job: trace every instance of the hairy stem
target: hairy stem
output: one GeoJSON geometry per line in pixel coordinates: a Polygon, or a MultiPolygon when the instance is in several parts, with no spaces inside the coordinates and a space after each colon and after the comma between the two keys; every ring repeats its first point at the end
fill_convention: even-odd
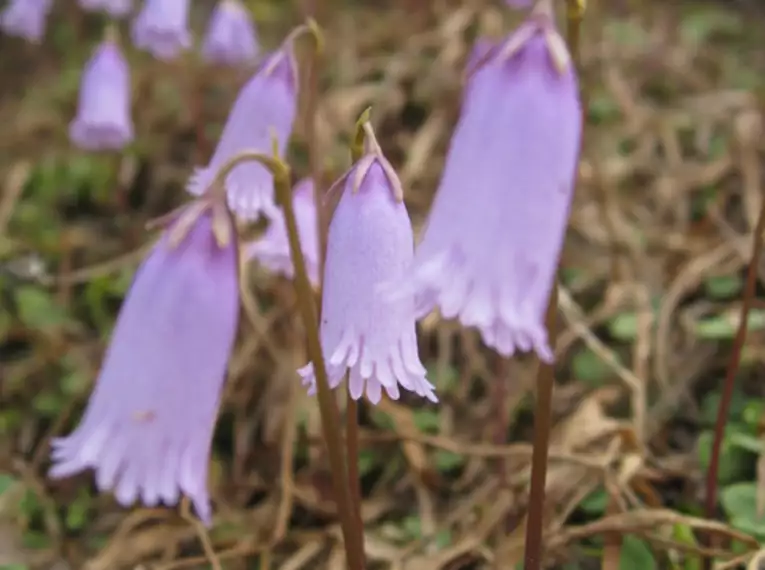
{"type": "MultiPolygon", "coordinates": [[[[707,519],[714,520],[717,503],[718,476],[721,448],[735,384],[735,380],[739,367],[743,347],[745,343],[748,330],[748,316],[754,297],[757,275],[758,262],[762,251],[762,235],[765,230],[765,203],[759,214],[753,236],[753,242],[752,253],[747,272],[747,277],[743,294],[738,326],[724,380],[722,392],[716,419],[710,462],[706,479],[706,491],[705,514],[707,519]]],[[[712,558],[704,558],[704,569],[711,568],[712,558]]]]}

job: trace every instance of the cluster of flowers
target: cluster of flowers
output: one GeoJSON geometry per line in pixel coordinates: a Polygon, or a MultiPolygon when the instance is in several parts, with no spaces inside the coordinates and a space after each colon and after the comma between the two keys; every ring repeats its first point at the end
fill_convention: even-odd
{"type": "MultiPolygon", "coordinates": [[[[173,60],[192,46],[191,33],[188,27],[190,0],[146,0],[132,23],[132,38],[136,47],[147,50],[160,60],[173,60]]],[[[220,0],[208,24],[201,52],[204,59],[213,63],[235,65],[252,61],[257,55],[258,45],[252,21],[245,7],[237,0],[220,0]]],[[[54,0],[11,0],[0,15],[0,28],[7,34],[21,37],[37,44],[44,36],[47,18],[54,0]]],[[[85,10],[104,13],[114,18],[125,18],[133,12],[133,0],[78,0],[80,7],[85,10]]]]}
{"type": "MultiPolygon", "coordinates": [[[[132,141],[134,136],[131,115],[131,95],[129,66],[122,52],[115,28],[109,27],[102,43],[96,48],[83,73],[77,116],[70,126],[70,137],[73,143],[84,150],[120,150],[132,141]]],[[[134,45],[165,61],[175,59],[191,47],[191,33],[188,28],[189,0],[145,0],[143,7],[133,21],[131,31],[134,45]]],[[[201,48],[201,56],[205,62],[222,65],[246,65],[254,62],[259,52],[254,25],[248,11],[239,0],[220,0],[210,19],[201,48]]],[[[52,7],[52,0],[12,0],[0,15],[0,28],[9,34],[19,36],[33,42],[39,42],[44,35],[46,19],[52,7]]],[[[115,18],[126,17],[133,9],[133,0],[79,0],[79,5],[86,10],[104,12],[115,18]]]]}
{"type": "MultiPolygon", "coordinates": [[[[329,190],[342,192],[330,224],[322,284],[321,342],[331,388],[338,387],[347,373],[349,394],[377,404],[385,393],[396,400],[403,388],[436,403],[436,395],[418,355],[415,321],[437,307],[443,316],[478,330],[486,344],[504,356],[532,349],[542,360],[553,360],[543,320],[565,232],[576,177],[582,121],[576,76],[566,45],[555,26],[552,1],[541,0],[520,27],[501,41],[477,41],[470,58],[460,117],[449,148],[439,188],[417,250],[399,179],[366,123],[366,151],[329,190]]],[[[239,248],[234,217],[249,221],[263,213],[276,221],[268,229],[281,235],[282,249],[254,247],[261,259],[289,275],[293,271],[286,249],[285,222],[275,201],[273,174],[257,161],[232,165],[231,160],[247,150],[269,154],[274,134],[282,156],[293,127],[298,89],[293,44],[298,28],[262,64],[236,100],[210,163],[193,174],[187,189],[196,198],[164,218],[164,232],[139,269],[124,302],[94,390],[79,426],[73,433],[54,442],[52,476],[61,478],[93,467],[100,490],[113,490],[120,503],[173,504],[186,493],[205,524],[212,518],[206,477],[213,432],[228,360],[235,340],[239,310],[239,248]]],[[[302,250],[311,263],[311,280],[318,283],[318,243],[312,187],[304,180],[293,194],[302,250]]],[[[310,393],[317,389],[312,363],[298,371],[310,393]]]]}

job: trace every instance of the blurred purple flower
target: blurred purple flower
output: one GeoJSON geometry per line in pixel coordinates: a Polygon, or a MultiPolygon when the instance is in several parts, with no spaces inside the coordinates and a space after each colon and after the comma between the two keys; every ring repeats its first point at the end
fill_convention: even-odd
{"type": "Polygon", "coordinates": [[[127,15],[131,12],[133,5],[133,0],[79,0],[79,4],[82,9],[89,11],[101,11],[105,12],[111,16],[117,18],[123,17],[127,15]]]}
{"type": "Polygon", "coordinates": [[[496,43],[490,39],[482,37],[476,40],[468,56],[466,64],[466,70],[469,72],[484,60],[484,58],[488,57],[492,49],[496,47],[496,43]]]}
{"type": "MultiPolygon", "coordinates": [[[[291,46],[285,46],[267,58],[255,74],[241,90],[231,110],[210,163],[205,167],[197,168],[188,183],[187,190],[194,195],[201,195],[206,192],[221,167],[236,154],[246,150],[255,150],[272,154],[272,136],[277,136],[280,156],[285,153],[293,127],[297,108],[297,70],[291,46]]],[[[272,217],[279,215],[274,200],[273,177],[267,168],[257,162],[247,162],[238,166],[227,176],[226,183],[229,206],[240,218],[252,220],[263,214],[272,217]]]]}
{"type": "Polygon", "coordinates": [[[11,0],[0,14],[0,27],[6,34],[21,37],[33,43],[39,43],[44,37],[46,21],[53,0],[11,0]]]}
{"type": "Polygon", "coordinates": [[[205,60],[217,64],[234,66],[253,62],[259,51],[254,26],[251,17],[246,7],[238,0],[221,0],[216,7],[211,17],[202,48],[202,54],[205,60]]]}
{"type": "Polygon", "coordinates": [[[533,0],[505,0],[505,2],[509,7],[517,9],[522,9],[527,8],[531,6],[533,0]]]}
{"type": "MultiPolygon", "coordinates": [[[[364,156],[339,182],[343,192],[330,225],[322,290],[321,339],[330,387],[337,388],[349,371],[349,392],[357,400],[365,393],[371,403],[380,403],[383,387],[392,400],[400,397],[399,385],[436,403],[434,387],[425,377],[426,372],[418,356],[413,296],[403,296],[392,303],[382,299],[377,290],[381,283],[401,279],[413,256],[413,237],[411,224],[401,193],[400,182],[386,159],[379,154],[364,156]]],[[[311,394],[316,390],[313,365],[309,364],[298,371],[311,394]]]]}
{"type": "Polygon", "coordinates": [[[71,140],[79,147],[86,150],[119,150],[133,140],[133,127],[130,115],[131,88],[129,67],[121,52],[117,42],[107,38],[96,50],[84,70],[81,82],[77,115],[70,125],[69,132],[71,140]]]}
{"type": "Polygon", "coordinates": [[[549,295],[554,282],[576,178],[582,119],[576,78],[563,42],[549,18],[537,17],[522,26],[493,51],[489,59],[470,77],[466,99],[450,146],[440,184],[414,262],[403,284],[395,283],[398,294],[416,293],[418,318],[438,306],[444,318],[458,318],[463,325],[479,328],[485,343],[503,355],[534,349],[541,359],[552,361],[544,320],[549,295]]]}
{"type": "MultiPolygon", "coordinates": [[[[293,193],[293,203],[301,245],[305,260],[309,279],[315,287],[319,285],[319,244],[317,228],[317,219],[316,204],[314,198],[314,186],[310,178],[306,178],[298,183],[293,193]]],[[[281,211],[277,211],[271,218],[269,226],[264,234],[250,245],[248,249],[248,254],[272,272],[291,278],[294,276],[294,267],[292,263],[285,220],[281,211]]]]}
{"type": "Polygon", "coordinates": [[[182,210],[142,264],[125,299],[88,405],[77,429],[66,437],[53,440],[51,478],[63,478],[93,467],[99,490],[114,490],[115,498],[126,507],[138,499],[148,506],[177,503],[182,492],[191,499],[200,518],[209,525],[211,517],[207,480],[211,441],[228,360],[236,334],[239,308],[237,249],[233,223],[224,208],[206,209],[196,202],[182,210]]]}
{"type": "Polygon", "coordinates": [[[134,21],[132,27],[132,39],[136,47],[147,50],[159,60],[168,61],[174,59],[191,46],[191,35],[188,28],[189,0],[145,0],[143,7],[134,21]]]}

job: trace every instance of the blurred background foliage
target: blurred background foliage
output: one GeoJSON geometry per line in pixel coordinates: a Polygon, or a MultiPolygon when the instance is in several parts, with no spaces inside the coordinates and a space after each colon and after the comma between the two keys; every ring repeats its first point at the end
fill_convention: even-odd
{"type": "MultiPolygon", "coordinates": [[[[123,295],[150,239],[144,223],[186,200],[182,187],[192,168],[208,159],[233,99],[249,71],[207,68],[193,55],[168,65],[130,48],[137,141],[122,155],[86,154],[71,147],[65,132],[74,112],[81,68],[101,35],[105,21],[63,0],[56,2],[43,46],[0,35],[0,560],[3,570],[47,569],[341,568],[342,560],[315,405],[299,388],[294,371],[305,359],[291,285],[253,266],[248,269],[255,321],[244,320],[215,440],[211,487],[218,515],[209,536],[170,509],[120,509],[109,495],[97,495],[90,474],[55,483],[45,479],[50,438],[70,430],[83,408],[123,295]]],[[[754,223],[762,201],[762,117],[765,76],[765,6],[756,1],[662,2],[591,0],[583,29],[581,75],[588,117],[579,185],[563,260],[554,438],[548,482],[547,555],[551,566],[571,570],[594,568],[695,570],[699,568],[702,479],[709,457],[720,386],[734,334],[754,223]]],[[[436,407],[409,400],[363,409],[361,466],[370,568],[464,569],[520,567],[525,521],[534,366],[521,358],[510,369],[508,446],[494,446],[489,385],[497,379],[495,364],[474,333],[430,317],[422,324],[421,351],[443,403],[436,407]],[[505,462],[507,485],[499,485],[499,463],[505,462]]],[[[401,174],[415,226],[420,227],[435,189],[459,106],[462,64],[476,35],[500,35],[518,21],[497,3],[475,0],[325,0],[318,13],[329,43],[321,75],[317,133],[327,183],[348,165],[347,141],[356,116],[369,104],[383,148],[401,174]]],[[[727,569],[756,560],[765,532],[764,406],[765,308],[759,301],[749,316],[749,335],[727,428],[720,471],[721,501],[715,553],[727,569]]],[[[306,7],[286,0],[249,0],[263,46],[271,49],[302,18],[306,7]]],[[[289,155],[298,175],[308,174],[303,119],[296,127],[289,155]]],[[[201,34],[213,2],[195,1],[192,27],[201,34]]]]}

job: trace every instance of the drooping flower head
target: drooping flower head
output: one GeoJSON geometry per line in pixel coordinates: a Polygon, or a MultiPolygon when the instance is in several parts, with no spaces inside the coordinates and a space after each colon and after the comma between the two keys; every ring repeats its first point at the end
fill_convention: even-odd
{"type": "Polygon", "coordinates": [[[132,24],[132,38],[135,46],[148,51],[159,60],[168,61],[176,58],[191,46],[191,35],[188,28],[189,6],[189,0],[145,0],[143,7],[132,24]]]}
{"type": "Polygon", "coordinates": [[[39,43],[44,37],[46,21],[53,0],[11,0],[0,14],[0,28],[9,35],[18,36],[23,38],[30,42],[39,43]]]}
{"type": "Polygon", "coordinates": [[[146,505],[175,504],[183,493],[190,498],[200,518],[208,525],[211,517],[207,481],[211,441],[227,365],[236,334],[239,308],[238,259],[235,230],[222,198],[216,203],[203,200],[192,203],[173,216],[167,229],[139,268],[123,304],[95,386],[79,426],[70,435],[53,441],[51,478],[66,477],[86,469],[94,469],[99,490],[113,490],[118,501],[127,507],[138,499],[146,505]]]}
{"type": "Polygon", "coordinates": [[[252,62],[258,54],[258,46],[253,21],[246,7],[238,0],[220,0],[213,12],[206,33],[202,48],[202,55],[205,60],[215,64],[235,66],[252,62]]]}
{"type": "MultiPolygon", "coordinates": [[[[288,37],[281,48],[267,58],[239,94],[231,110],[210,163],[205,167],[197,168],[189,181],[187,189],[191,194],[200,195],[205,192],[221,166],[236,154],[246,150],[255,150],[271,154],[273,136],[277,137],[280,155],[284,154],[292,131],[297,109],[297,67],[292,48],[292,38],[288,37]]],[[[274,194],[273,176],[267,168],[260,163],[248,162],[237,166],[226,179],[229,206],[239,217],[249,220],[256,219],[262,214],[272,217],[277,215],[274,194]]]]}
{"type": "MultiPolygon", "coordinates": [[[[329,227],[322,292],[322,305],[320,334],[330,387],[336,388],[349,371],[349,392],[357,400],[365,393],[369,401],[376,404],[381,400],[383,388],[392,399],[399,399],[400,387],[436,402],[434,387],[427,379],[417,351],[413,295],[403,296],[391,302],[381,297],[378,290],[382,283],[401,279],[413,256],[413,235],[399,180],[393,169],[377,148],[358,161],[338,183],[343,191],[329,227]]],[[[313,365],[309,364],[298,371],[311,394],[316,390],[313,365]]]]}
{"type": "MultiPolygon", "coordinates": [[[[293,202],[298,232],[309,279],[314,287],[319,285],[319,242],[317,228],[317,217],[313,183],[309,177],[298,183],[293,193],[293,202]]],[[[264,234],[249,246],[248,251],[250,256],[272,272],[291,278],[294,276],[294,267],[292,263],[286,225],[283,215],[279,209],[270,220],[269,226],[264,234]]]]}
{"type": "Polygon", "coordinates": [[[113,17],[118,18],[126,16],[131,12],[133,5],[133,0],[79,0],[79,4],[82,9],[90,11],[102,11],[113,17]]]}
{"type": "Polygon", "coordinates": [[[485,343],[503,355],[532,349],[545,361],[553,359],[543,321],[548,298],[553,285],[574,188],[580,144],[581,112],[576,76],[567,51],[549,13],[537,13],[505,41],[493,48],[487,60],[471,75],[458,124],[453,136],[439,187],[414,262],[399,293],[416,292],[419,317],[438,307],[444,318],[458,318],[463,325],[478,328],[485,343]]]}
{"type": "Polygon", "coordinates": [[[126,61],[115,38],[107,37],[97,48],[84,69],[80,87],[77,115],[70,125],[69,129],[70,139],[79,147],[86,150],[119,150],[133,140],[133,127],[130,115],[131,97],[130,72],[126,61]]]}

